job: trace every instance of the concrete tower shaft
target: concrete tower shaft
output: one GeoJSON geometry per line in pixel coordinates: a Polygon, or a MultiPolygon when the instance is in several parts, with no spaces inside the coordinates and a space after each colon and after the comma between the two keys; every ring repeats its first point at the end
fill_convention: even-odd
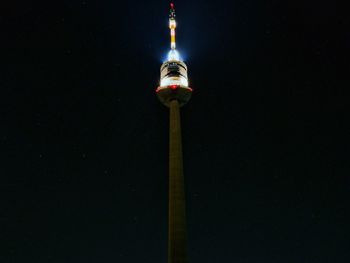
{"type": "Polygon", "coordinates": [[[182,145],[181,136],[180,111],[178,100],[172,100],[170,103],[170,121],[169,144],[169,203],[168,248],[168,263],[188,263],[187,250],[186,222],[184,181],[183,170],[182,145]]]}

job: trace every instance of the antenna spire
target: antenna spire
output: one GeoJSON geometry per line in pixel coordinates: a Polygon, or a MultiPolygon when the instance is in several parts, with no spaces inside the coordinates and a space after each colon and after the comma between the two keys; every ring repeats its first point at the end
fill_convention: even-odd
{"type": "Polygon", "coordinates": [[[171,48],[173,51],[176,47],[175,32],[176,27],[176,23],[175,16],[176,16],[175,12],[175,8],[173,3],[171,1],[170,6],[169,24],[169,26],[171,37],[171,48]]]}

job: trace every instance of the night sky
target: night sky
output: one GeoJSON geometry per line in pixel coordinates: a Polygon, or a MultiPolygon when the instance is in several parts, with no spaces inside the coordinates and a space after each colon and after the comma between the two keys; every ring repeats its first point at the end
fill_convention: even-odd
{"type": "MultiPolygon", "coordinates": [[[[155,90],[159,82],[159,68],[169,49],[168,1],[88,1],[63,0],[6,4],[0,11],[1,48],[0,95],[0,262],[5,263],[98,263],[146,263],[167,262],[168,110],[156,99],[155,90]]],[[[213,263],[350,263],[349,236],[349,121],[344,109],[349,102],[343,91],[346,86],[339,81],[336,65],[341,44],[336,36],[339,27],[345,23],[337,14],[332,1],[293,1],[225,0],[207,1],[177,0],[177,45],[188,67],[190,85],[194,90],[192,99],[181,111],[182,122],[190,262],[213,263]]]]}

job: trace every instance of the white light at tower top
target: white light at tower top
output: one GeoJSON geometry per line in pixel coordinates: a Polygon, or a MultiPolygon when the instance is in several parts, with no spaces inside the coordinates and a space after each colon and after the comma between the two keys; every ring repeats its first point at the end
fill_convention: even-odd
{"type": "Polygon", "coordinates": [[[173,49],[169,51],[168,55],[167,60],[170,61],[174,60],[179,61],[181,60],[180,55],[178,51],[174,49],[173,49]]]}

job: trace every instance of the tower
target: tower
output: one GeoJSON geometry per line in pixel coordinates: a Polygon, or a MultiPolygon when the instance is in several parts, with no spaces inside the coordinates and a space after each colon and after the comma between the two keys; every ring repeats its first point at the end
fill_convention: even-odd
{"type": "Polygon", "coordinates": [[[180,107],[188,102],[192,94],[192,90],[188,85],[187,66],[181,59],[176,47],[175,35],[176,25],[174,3],[170,4],[169,26],[171,38],[171,48],[168,54],[168,59],[161,65],[160,72],[160,85],[156,90],[157,96],[162,103],[170,109],[169,145],[169,190],[168,225],[168,263],[188,263],[187,249],[185,204],[185,194],[184,185],[183,166],[180,117],[180,107]]]}

